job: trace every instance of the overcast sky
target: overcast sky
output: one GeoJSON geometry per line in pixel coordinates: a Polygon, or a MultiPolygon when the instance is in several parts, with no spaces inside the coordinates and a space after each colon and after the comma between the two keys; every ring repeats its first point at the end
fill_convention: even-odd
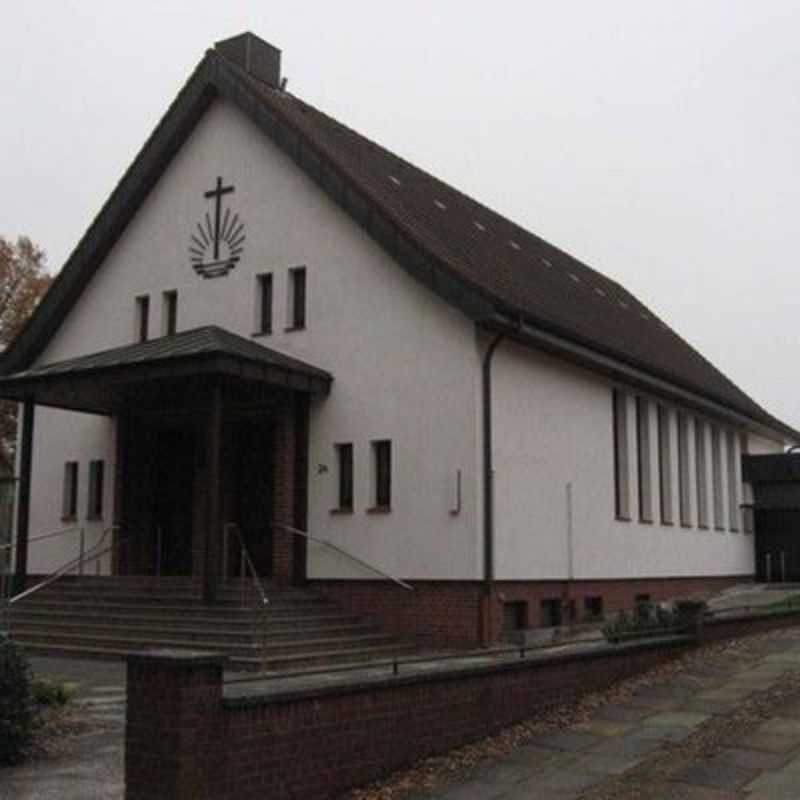
{"type": "Polygon", "coordinates": [[[800,194],[800,3],[796,0],[585,0],[357,2],[129,1],[28,0],[3,6],[3,45],[0,49],[0,235],[28,235],[47,250],[51,270],[59,269],[188,75],[213,42],[248,29],[281,48],[291,91],[626,285],[762,405],[795,427],[800,427],[800,360],[796,349],[800,279],[794,257],[800,194]]]}

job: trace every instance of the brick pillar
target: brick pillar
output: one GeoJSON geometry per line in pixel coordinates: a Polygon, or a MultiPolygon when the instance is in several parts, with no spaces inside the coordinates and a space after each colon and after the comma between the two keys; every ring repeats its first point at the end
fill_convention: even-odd
{"type": "MultiPolygon", "coordinates": [[[[274,520],[291,526],[295,526],[295,463],[296,429],[293,403],[287,403],[276,422],[274,433],[274,469],[273,512],[274,520]]],[[[293,534],[276,527],[272,531],[273,565],[272,576],[277,583],[290,583],[293,576],[293,534]]]]}
{"type": "Polygon", "coordinates": [[[215,767],[210,751],[222,701],[222,677],[224,656],[205,652],[170,650],[155,650],[128,656],[127,666],[127,711],[125,757],[126,800],[199,800],[208,796],[209,774],[215,767]]]}

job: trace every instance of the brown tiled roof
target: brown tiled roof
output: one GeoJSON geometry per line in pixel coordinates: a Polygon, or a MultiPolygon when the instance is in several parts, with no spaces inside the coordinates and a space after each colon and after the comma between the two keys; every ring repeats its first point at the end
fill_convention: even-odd
{"type": "Polygon", "coordinates": [[[504,312],[523,317],[536,326],[570,339],[719,402],[754,419],[785,430],[786,426],[769,414],[624,287],[489,208],[340,123],[295,96],[258,81],[233,62],[225,65],[276,113],[386,213],[418,246],[452,271],[453,275],[497,304],[504,312]]]}
{"type": "MultiPolygon", "coordinates": [[[[622,286],[471,198],[350,129],[296,97],[258,80],[214,50],[208,52],[179,94],[82,239],[25,328],[0,361],[0,375],[25,370],[41,352],[174,155],[215,98],[221,96],[238,106],[384,245],[400,240],[382,227],[384,219],[434,267],[432,272],[418,271],[427,284],[480,320],[494,312],[581,346],[701,396],[793,437],[800,435],[764,410],[622,286]],[[328,186],[332,174],[339,186],[328,186]]],[[[414,252],[406,259],[397,258],[407,269],[417,256],[414,252]]]]}

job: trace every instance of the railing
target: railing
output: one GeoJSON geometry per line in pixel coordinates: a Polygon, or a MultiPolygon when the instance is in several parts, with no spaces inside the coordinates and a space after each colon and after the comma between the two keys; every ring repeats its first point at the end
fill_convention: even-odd
{"type": "Polygon", "coordinates": [[[414,587],[405,581],[384,571],[364,560],[350,553],[334,543],[319,538],[307,532],[286,524],[275,521],[271,524],[275,527],[312,542],[328,548],[346,557],[346,558],[380,576],[393,582],[408,591],[414,591],[414,587]]]}
{"type": "Polygon", "coordinates": [[[240,557],[240,568],[241,606],[245,608],[246,602],[247,571],[250,575],[251,585],[255,589],[256,605],[254,640],[258,643],[263,666],[266,652],[267,636],[267,612],[269,600],[265,591],[263,582],[256,569],[238,524],[230,522],[223,525],[223,554],[222,563],[223,577],[228,579],[229,534],[234,533],[239,545],[240,557]]]}
{"type": "Polygon", "coordinates": [[[386,671],[395,677],[413,667],[414,671],[427,664],[433,669],[449,667],[453,664],[483,663],[502,660],[513,661],[535,660],[547,656],[548,652],[558,653],[567,650],[577,653],[590,651],[635,641],[662,641],[688,635],[685,625],[652,629],[644,636],[639,632],[620,633],[612,644],[604,634],[568,641],[504,646],[463,652],[432,653],[420,656],[409,656],[379,659],[341,665],[331,665],[300,670],[268,672],[226,679],[225,685],[254,683],[310,677],[318,675],[357,673],[366,671],[374,676],[386,671]]]}
{"type": "Polygon", "coordinates": [[[78,574],[82,575],[84,565],[114,551],[118,547],[123,544],[125,540],[113,541],[109,544],[105,544],[108,535],[121,529],[119,525],[112,525],[104,530],[98,542],[87,550],[82,552],[76,557],[71,559],[41,581],[33,586],[0,602],[0,629],[10,630],[9,613],[15,604],[39,592],[62,577],[78,569],[78,574]]]}
{"type": "MultiPolygon", "coordinates": [[[[8,571],[0,573],[0,602],[10,597],[15,576],[13,570],[13,555],[17,545],[14,541],[0,545],[0,555],[4,552],[9,552],[8,565],[8,571]]],[[[85,552],[85,528],[77,526],[71,526],[66,528],[57,529],[28,538],[28,544],[34,543],[76,532],[80,533],[79,544],[79,556],[83,556],[85,552]]]]}

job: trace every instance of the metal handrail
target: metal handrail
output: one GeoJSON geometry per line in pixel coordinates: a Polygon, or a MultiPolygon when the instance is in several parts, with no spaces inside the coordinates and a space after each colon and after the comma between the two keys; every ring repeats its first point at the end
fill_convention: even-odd
{"type": "Polygon", "coordinates": [[[111,551],[122,542],[113,543],[101,551],[96,552],[102,545],[109,533],[121,528],[117,525],[112,525],[104,530],[99,541],[85,553],[81,554],[67,562],[39,583],[6,600],[5,604],[7,608],[23,599],[40,591],[53,583],[61,577],[74,569],[111,551]]]}
{"type": "Polygon", "coordinates": [[[414,587],[405,581],[388,573],[358,557],[348,552],[339,546],[329,541],[317,537],[307,532],[286,524],[275,521],[273,521],[272,525],[298,536],[327,547],[333,550],[386,579],[390,580],[408,591],[414,591],[414,587]]]}
{"type": "MultiPolygon", "coordinates": [[[[224,525],[226,535],[224,538],[227,550],[227,532],[232,529],[236,534],[240,547],[242,564],[246,566],[251,572],[251,578],[260,598],[262,606],[267,606],[269,602],[262,582],[255,567],[247,547],[244,541],[240,527],[237,523],[229,522],[224,525]]],[[[244,569],[241,576],[243,583],[245,579],[244,569]]]]}
{"type": "MultiPolygon", "coordinates": [[[[35,536],[27,539],[27,543],[31,543],[51,538],[75,531],[81,531],[84,529],[79,526],[73,526],[71,527],[59,529],[35,536]]],[[[12,549],[17,546],[17,542],[10,542],[5,544],[0,544],[0,550],[8,549],[12,549]]]]}

